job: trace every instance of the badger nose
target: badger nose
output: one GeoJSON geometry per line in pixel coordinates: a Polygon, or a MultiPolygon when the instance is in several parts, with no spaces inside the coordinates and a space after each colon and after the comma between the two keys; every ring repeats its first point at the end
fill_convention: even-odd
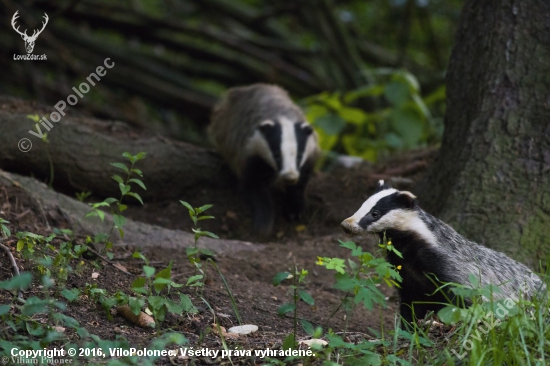
{"type": "Polygon", "coordinates": [[[299,173],[295,171],[292,171],[288,172],[283,172],[281,175],[282,179],[288,184],[296,184],[298,181],[299,177],[299,173]]]}
{"type": "Polygon", "coordinates": [[[343,221],[342,221],[340,225],[345,233],[348,234],[353,234],[351,219],[349,218],[343,221]]]}

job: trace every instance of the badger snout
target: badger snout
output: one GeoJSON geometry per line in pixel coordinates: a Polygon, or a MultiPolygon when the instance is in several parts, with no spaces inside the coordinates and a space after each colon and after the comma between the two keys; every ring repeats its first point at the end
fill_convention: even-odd
{"type": "Polygon", "coordinates": [[[343,221],[342,221],[340,225],[345,233],[351,235],[357,232],[357,231],[354,227],[354,223],[352,218],[349,218],[343,221]]]}
{"type": "Polygon", "coordinates": [[[287,172],[283,172],[280,174],[280,178],[287,184],[289,185],[293,185],[297,183],[299,179],[299,172],[295,171],[289,171],[287,172]]]}

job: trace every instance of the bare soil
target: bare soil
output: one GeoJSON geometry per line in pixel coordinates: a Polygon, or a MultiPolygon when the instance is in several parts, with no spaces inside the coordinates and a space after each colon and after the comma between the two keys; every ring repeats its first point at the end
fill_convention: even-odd
{"type": "MultiPolygon", "coordinates": [[[[272,286],[272,278],[276,273],[289,270],[295,266],[309,270],[306,288],[315,300],[315,306],[299,303],[299,316],[324,329],[370,338],[377,337],[371,330],[394,329],[397,299],[394,288],[380,288],[389,300],[387,309],[377,308],[369,311],[360,306],[350,315],[338,309],[343,293],[333,288],[335,273],[315,264],[318,256],[348,258],[348,250],[339,246],[338,239],[349,240],[339,228],[339,222],[352,214],[371,193],[378,179],[394,179],[394,186],[409,189],[422,175],[434,156],[434,150],[422,150],[395,157],[375,165],[364,164],[353,168],[337,168],[327,173],[318,173],[309,186],[307,196],[308,205],[302,222],[288,223],[281,219],[272,237],[260,241],[250,231],[250,218],[243,206],[239,194],[233,192],[213,191],[200,187],[181,198],[196,206],[213,203],[211,212],[217,219],[204,222],[203,229],[211,231],[226,239],[236,239],[262,243],[266,247],[258,252],[242,251],[215,257],[215,261],[228,282],[244,324],[256,324],[260,331],[236,340],[228,340],[230,348],[236,344],[245,349],[277,348],[294,327],[291,317],[277,317],[277,309],[281,304],[291,301],[288,284],[277,287],[272,286]]],[[[212,331],[213,311],[221,325],[227,328],[238,324],[229,297],[217,272],[209,266],[208,280],[202,294],[184,286],[182,291],[189,295],[199,310],[198,314],[168,315],[159,329],[180,332],[196,347],[221,349],[220,337],[212,331]]],[[[59,283],[49,295],[61,299],[59,291],[64,288],[83,288],[92,282],[112,294],[119,290],[132,294],[131,283],[142,271],[143,262],[130,256],[137,248],[114,246],[114,262],[123,265],[132,275],[125,274],[97,258],[76,261],[71,265],[75,269],[65,283],[59,283]],[[100,276],[93,280],[92,272],[98,272],[100,276]]],[[[104,339],[126,338],[131,346],[145,346],[158,335],[154,330],[140,328],[119,316],[114,316],[111,321],[100,305],[82,294],[77,300],[67,305],[66,314],[75,318],[92,333],[104,339]]],[[[0,186],[0,216],[9,221],[12,234],[22,230],[44,235],[51,233],[48,227],[67,228],[69,224],[59,217],[54,218],[44,214],[28,194],[16,186],[0,186]]],[[[128,218],[170,228],[190,231],[192,225],[186,210],[179,202],[146,202],[144,206],[132,206],[128,211],[128,218]]],[[[194,273],[183,248],[177,251],[159,248],[142,251],[158,271],[173,262],[172,277],[175,282],[184,283],[194,273]]],[[[11,250],[21,271],[33,271],[32,264],[22,258],[16,250],[17,239],[13,236],[3,242],[11,250]]],[[[192,359],[175,358],[158,360],[158,364],[211,364],[211,360],[201,357],[192,359]]],[[[12,269],[7,255],[0,250],[0,281],[12,277],[12,269]]],[[[376,245],[373,237],[354,238],[365,249],[374,250],[376,245]]],[[[24,292],[24,297],[45,293],[36,279],[31,288],[24,292]]],[[[0,303],[11,303],[12,293],[0,290],[0,303]]],[[[252,359],[234,360],[241,364],[256,364],[252,359]]],[[[68,330],[67,337],[75,341],[79,338],[68,330]]],[[[308,338],[299,326],[299,339],[308,338]]]]}

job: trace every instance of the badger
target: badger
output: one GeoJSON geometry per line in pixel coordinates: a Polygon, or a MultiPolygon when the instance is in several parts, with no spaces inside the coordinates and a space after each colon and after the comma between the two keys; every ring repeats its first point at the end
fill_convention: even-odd
{"type": "Polygon", "coordinates": [[[317,136],[299,107],[294,104],[286,91],[276,85],[254,84],[249,86],[230,88],[214,109],[208,131],[211,142],[226,161],[239,179],[245,200],[252,212],[254,231],[263,236],[269,235],[272,230],[275,216],[274,197],[275,190],[282,194],[281,202],[284,217],[291,220],[298,219],[304,207],[304,193],[319,153],[317,136]]]}
{"type": "MultiPolygon", "coordinates": [[[[374,233],[391,241],[395,248],[402,254],[402,259],[392,251],[388,252],[388,261],[395,266],[401,266],[402,283],[399,289],[400,301],[400,312],[404,325],[410,324],[416,319],[423,319],[430,310],[436,312],[455,298],[447,287],[443,290],[438,290],[444,282],[450,282],[471,287],[468,275],[472,274],[479,278],[481,287],[490,284],[499,286],[500,292],[495,291],[493,295],[494,300],[509,298],[517,299],[520,294],[529,297],[545,292],[546,287],[540,278],[524,265],[500,253],[471,241],[458,234],[453,228],[421,209],[417,203],[416,197],[410,192],[393,189],[383,181],[379,181],[378,188],[374,195],[367,199],[355,214],[342,222],[341,226],[347,234],[374,233]]],[[[463,299],[462,305],[469,306],[472,302],[468,299],[463,299]]]]}

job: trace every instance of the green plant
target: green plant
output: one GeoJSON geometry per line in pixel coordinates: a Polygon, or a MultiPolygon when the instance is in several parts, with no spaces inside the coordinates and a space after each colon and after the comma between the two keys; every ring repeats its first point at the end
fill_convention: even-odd
{"type": "Polygon", "coordinates": [[[339,241],[341,246],[351,250],[351,256],[358,260],[356,262],[348,258],[347,265],[345,260],[337,258],[318,257],[317,264],[336,272],[335,276],[336,280],[335,288],[344,291],[346,294],[342,301],[341,305],[346,311],[350,311],[361,302],[369,311],[373,309],[374,304],[386,306],[385,297],[376,286],[383,282],[390,286],[399,286],[399,283],[402,279],[399,273],[400,267],[396,268],[385,260],[384,255],[387,251],[392,251],[401,257],[401,254],[395,248],[390,241],[386,241],[385,238],[379,245],[381,249],[376,255],[363,251],[361,247],[352,242],[345,242],[339,241]]]}
{"type": "Polygon", "coordinates": [[[524,298],[520,295],[495,300],[495,295],[500,292],[499,286],[489,285],[482,286],[478,277],[470,274],[469,279],[470,284],[465,287],[454,283],[451,290],[459,297],[471,299],[472,305],[466,308],[450,304],[438,312],[439,319],[444,323],[453,325],[457,328],[445,352],[446,358],[451,360],[455,359],[461,360],[466,359],[469,364],[490,364],[529,365],[546,364],[550,359],[550,324],[548,320],[550,316],[550,300],[547,294],[541,294],[530,299],[524,298]]]}
{"type": "MultiPolygon", "coordinates": [[[[291,279],[293,284],[288,287],[292,295],[292,302],[282,304],[278,309],[278,316],[284,316],[288,313],[293,313],[293,332],[288,335],[283,342],[283,349],[295,349],[297,344],[298,304],[300,300],[311,306],[314,306],[314,299],[305,289],[305,281],[308,271],[304,269],[299,271],[295,265],[294,268],[293,273],[287,272],[281,272],[275,275],[272,282],[274,286],[279,286],[284,280],[291,279]]],[[[300,322],[305,332],[309,334],[314,334],[313,325],[305,319],[300,319],[300,322]]]]}
{"type": "Polygon", "coordinates": [[[214,219],[214,216],[204,215],[204,212],[211,208],[211,203],[194,209],[190,204],[184,201],[179,202],[188,209],[189,215],[194,225],[192,229],[194,236],[194,246],[186,248],[186,253],[190,263],[195,267],[195,274],[189,278],[186,285],[189,286],[195,286],[200,287],[204,286],[205,272],[202,267],[202,263],[200,261],[200,253],[208,257],[213,257],[214,255],[211,250],[203,248],[198,248],[198,242],[201,237],[209,237],[217,239],[219,238],[216,234],[199,229],[198,223],[203,220],[214,219]]]}
{"type": "MultiPolygon", "coordinates": [[[[442,137],[443,125],[441,117],[434,117],[428,108],[444,104],[445,90],[443,86],[423,99],[420,94],[419,84],[415,77],[406,70],[376,69],[371,72],[370,78],[372,82],[368,85],[345,93],[335,92],[324,92],[303,101],[308,119],[317,131],[321,149],[328,152],[333,151],[361,157],[370,161],[375,161],[380,157],[394,151],[424,146],[438,143],[442,137]]],[[[443,116],[443,110],[437,114],[443,116]]]]}
{"type": "Polygon", "coordinates": [[[147,258],[141,253],[135,252],[132,257],[142,259],[145,263],[143,270],[144,275],[137,278],[132,284],[132,291],[143,296],[138,298],[128,298],[128,304],[132,310],[132,312],[136,315],[140,312],[145,303],[157,322],[163,322],[167,312],[171,312],[175,314],[179,314],[183,312],[192,313],[196,313],[197,309],[193,305],[190,298],[185,294],[179,292],[175,293],[180,297],[178,302],[160,294],[166,289],[168,295],[172,288],[180,288],[184,284],[177,284],[171,280],[171,273],[172,263],[157,273],[155,268],[149,265],[147,258]]]}
{"type": "Polygon", "coordinates": [[[93,193],[89,191],[83,191],[81,192],[76,192],[76,194],[75,194],[78,201],[83,202],[93,193]]]}
{"type": "Polygon", "coordinates": [[[9,238],[7,237],[11,236],[11,232],[8,227],[7,224],[9,224],[9,221],[3,220],[5,219],[0,218],[0,230],[4,238],[9,238]]]}
{"type": "Polygon", "coordinates": [[[70,260],[80,258],[81,254],[87,250],[86,246],[80,245],[75,245],[70,241],[62,241],[57,249],[51,242],[59,235],[71,235],[72,231],[64,229],[54,229],[55,232],[46,237],[29,232],[19,232],[15,235],[18,239],[16,250],[22,254],[23,258],[32,260],[37,264],[36,268],[40,274],[44,274],[50,276],[54,275],[56,279],[64,281],[73,270],[70,264],[70,260]],[[39,255],[35,252],[39,251],[39,255]]]}
{"type": "MultiPolygon", "coordinates": [[[[48,139],[48,135],[47,133],[43,133],[41,138],[44,143],[46,144],[45,147],[45,151],[48,159],[50,170],[50,178],[48,184],[48,185],[51,189],[53,185],[54,175],[54,167],[49,148],[50,141],[48,139]]],[[[37,123],[38,123],[41,118],[38,114],[33,114],[35,115],[27,115],[27,118],[37,123]]]]}
{"type": "MultiPolygon", "coordinates": [[[[60,313],[66,309],[64,303],[50,298],[48,294],[54,283],[46,274],[41,280],[44,298],[34,296],[24,299],[13,296],[11,304],[0,304],[0,318],[6,326],[1,329],[0,344],[1,353],[5,356],[11,356],[11,350],[15,348],[36,350],[44,348],[57,341],[64,340],[66,336],[61,328],[72,328],[80,335],[84,335],[83,329],[75,319],[60,313]],[[46,321],[38,321],[37,317],[46,321]]],[[[29,288],[33,278],[32,273],[24,272],[7,281],[0,282],[0,289],[17,292],[29,288]]]]}
{"type": "Polygon", "coordinates": [[[103,221],[105,217],[105,212],[100,208],[105,207],[110,207],[113,221],[109,234],[96,235],[96,243],[104,243],[109,259],[112,259],[112,254],[110,251],[112,244],[109,240],[115,228],[119,231],[121,238],[125,236],[122,228],[126,222],[126,218],[121,213],[128,208],[123,202],[125,196],[130,196],[136,198],[143,206],[143,201],[138,193],[132,191],[132,183],[137,185],[146,191],[146,187],[141,179],[133,177],[135,175],[143,177],[142,171],[134,167],[137,162],[145,158],[146,153],[140,151],[137,155],[132,155],[125,151],[122,156],[128,159],[130,163],[129,167],[122,163],[111,163],[111,165],[125,172],[126,176],[124,180],[120,175],[113,175],[112,179],[116,181],[119,185],[119,189],[121,194],[118,199],[110,197],[101,202],[90,204],[92,209],[85,217],[97,216],[103,221]]]}

